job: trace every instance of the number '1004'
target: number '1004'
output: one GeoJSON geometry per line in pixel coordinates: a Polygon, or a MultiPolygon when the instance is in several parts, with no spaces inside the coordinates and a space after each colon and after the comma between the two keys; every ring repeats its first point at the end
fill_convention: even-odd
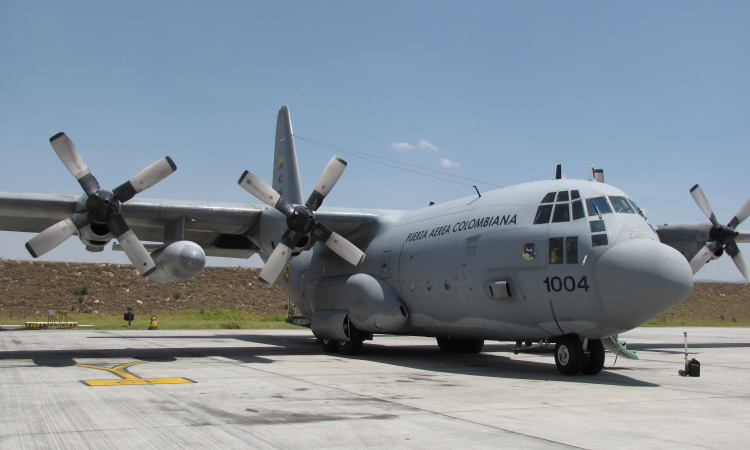
{"type": "Polygon", "coordinates": [[[588,284],[586,276],[583,276],[577,284],[574,278],[570,276],[568,276],[561,279],[560,277],[547,277],[543,282],[547,288],[547,292],[559,292],[564,289],[569,292],[573,292],[577,289],[583,289],[588,292],[590,286],[588,284]]]}

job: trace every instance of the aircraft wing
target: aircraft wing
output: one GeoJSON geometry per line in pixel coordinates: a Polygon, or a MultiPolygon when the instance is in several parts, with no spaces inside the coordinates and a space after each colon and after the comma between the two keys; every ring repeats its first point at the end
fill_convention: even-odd
{"type": "MultiPolygon", "coordinates": [[[[133,231],[142,242],[164,242],[164,229],[184,216],[186,221],[184,239],[197,243],[205,249],[206,255],[247,258],[260,249],[248,238],[257,236],[260,216],[268,206],[245,203],[228,203],[178,200],[134,199],[122,204],[122,214],[133,231]]],[[[83,207],[86,196],[0,192],[0,231],[33,232],[39,233],[54,224],[68,217],[83,207]]],[[[332,230],[353,241],[359,241],[358,237],[369,234],[377,225],[378,217],[395,213],[390,211],[364,210],[353,208],[323,208],[315,215],[332,230]]]]}

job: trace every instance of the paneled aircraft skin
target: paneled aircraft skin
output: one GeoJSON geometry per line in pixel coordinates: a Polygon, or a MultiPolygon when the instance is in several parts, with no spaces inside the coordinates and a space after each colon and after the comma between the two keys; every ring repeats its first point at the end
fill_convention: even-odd
{"type": "Polygon", "coordinates": [[[26,244],[32,254],[48,251],[74,233],[93,251],[100,250],[116,236],[143,274],[160,283],[183,281],[201,272],[206,255],[247,258],[258,251],[266,263],[260,281],[278,281],[326,350],[355,355],[374,333],[433,336],[444,351],[479,352],[485,340],[528,342],[555,342],[555,362],[562,374],[597,374],[603,367],[605,347],[621,355],[635,357],[617,343],[616,335],[640,325],[683,301],[691,293],[694,271],[726,249],[744,273],[741,256],[735,242],[748,242],[750,233],[733,230],[750,212],[750,200],[727,227],[708,224],[672,224],[654,228],[626,193],[591,176],[591,180],[558,179],[521,184],[412,211],[318,208],[347,165],[335,156],[308,200],[303,201],[288,107],[279,110],[274,157],[273,188],[247,171],[238,182],[266,205],[131,199],[177,169],[169,157],[161,160],[112,192],[101,190],[80,156],[71,141],[65,151],[60,150],[61,134],[52,138],[54,149],[87,192],[82,196],[0,193],[0,230],[44,232],[26,244]],[[136,235],[145,241],[159,243],[142,245],[136,235]],[[660,242],[662,233],[670,245],[660,242]]]}

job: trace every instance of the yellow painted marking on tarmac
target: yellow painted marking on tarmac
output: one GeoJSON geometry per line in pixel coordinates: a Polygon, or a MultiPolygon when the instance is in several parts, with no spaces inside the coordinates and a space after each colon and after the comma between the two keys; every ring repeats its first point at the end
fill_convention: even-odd
{"type": "Polygon", "coordinates": [[[108,368],[90,365],[76,364],[78,366],[107,371],[121,377],[121,379],[97,380],[82,380],[83,383],[89,386],[109,386],[132,385],[174,384],[194,383],[193,381],[183,378],[140,378],[128,372],[126,368],[135,365],[144,363],[148,361],[137,361],[120,365],[113,368],[108,368]]]}
{"type": "MultiPolygon", "coordinates": [[[[82,380],[82,383],[89,386],[110,386],[133,385],[179,384],[195,383],[194,381],[184,378],[141,378],[128,372],[127,369],[132,366],[148,362],[149,361],[135,361],[128,363],[119,365],[112,368],[82,364],[74,364],[75,366],[107,371],[116,375],[121,379],[95,380],[82,380]]],[[[2,359],[2,361],[29,362],[34,362],[34,360],[26,359],[2,359]]]]}

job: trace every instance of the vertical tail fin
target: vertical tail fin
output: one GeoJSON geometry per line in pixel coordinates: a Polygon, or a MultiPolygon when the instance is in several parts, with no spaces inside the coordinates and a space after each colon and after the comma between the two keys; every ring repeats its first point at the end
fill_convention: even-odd
{"type": "Polygon", "coordinates": [[[279,111],[277,121],[274,158],[273,179],[272,187],[282,196],[290,202],[299,205],[304,204],[304,200],[302,195],[301,182],[298,166],[290,116],[288,106],[284,105],[279,111]]]}

